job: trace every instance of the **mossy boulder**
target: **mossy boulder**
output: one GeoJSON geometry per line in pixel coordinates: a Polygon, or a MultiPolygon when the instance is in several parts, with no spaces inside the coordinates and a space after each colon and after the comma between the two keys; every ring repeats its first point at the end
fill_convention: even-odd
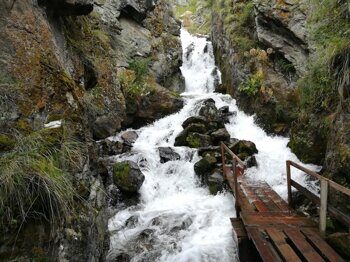
{"type": "Polygon", "coordinates": [[[189,126],[193,124],[197,124],[206,125],[207,123],[207,121],[205,117],[199,116],[193,116],[187,119],[183,122],[182,127],[185,129],[189,126]]]}
{"type": "Polygon", "coordinates": [[[186,141],[189,147],[194,148],[207,147],[212,145],[212,141],[211,136],[198,133],[190,133],[186,139],[186,141]]]}
{"type": "Polygon", "coordinates": [[[123,193],[130,194],[134,194],[138,192],[138,191],[141,187],[143,183],[145,178],[143,174],[137,164],[131,161],[123,161],[125,162],[121,162],[114,164],[113,169],[113,179],[114,183],[123,193]]]}
{"type": "Polygon", "coordinates": [[[253,142],[245,140],[239,140],[231,145],[230,144],[230,149],[237,155],[241,157],[242,157],[242,159],[248,158],[247,157],[255,154],[259,152],[258,151],[255,144],[253,142]]]}
{"type": "MultiPolygon", "coordinates": [[[[205,134],[207,130],[204,124],[200,123],[191,123],[176,137],[174,146],[190,146],[189,142],[193,142],[191,138],[189,138],[190,135],[194,133],[203,134],[205,134]]],[[[198,146],[193,146],[196,147],[198,146]]]]}
{"type": "Polygon", "coordinates": [[[225,189],[225,181],[223,176],[220,170],[215,170],[208,178],[208,184],[209,190],[212,195],[215,195],[221,192],[225,189]]]}

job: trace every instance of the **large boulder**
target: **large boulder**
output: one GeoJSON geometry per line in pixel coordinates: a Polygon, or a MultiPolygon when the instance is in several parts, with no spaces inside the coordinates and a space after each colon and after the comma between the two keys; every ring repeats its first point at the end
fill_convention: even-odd
{"type": "Polygon", "coordinates": [[[160,158],[160,162],[163,163],[170,162],[168,161],[178,160],[180,159],[180,155],[173,150],[172,148],[168,147],[159,147],[158,149],[160,158]]]}
{"type": "Polygon", "coordinates": [[[239,140],[231,145],[230,144],[230,149],[243,160],[249,156],[251,156],[257,153],[258,153],[258,151],[255,144],[253,142],[245,140],[239,140]]]}
{"type": "Polygon", "coordinates": [[[125,162],[121,162],[114,164],[113,169],[113,181],[116,186],[124,193],[129,194],[134,194],[138,192],[138,191],[141,187],[144,181],[145,177],[136,163],[131,161],[123,161],[125,162]]]}
{"type": "Polygon", "coordinates": [[[175,142],[175,146],[189,146],[189,144],[188,139],[191,134],[196,133],[201,134],[205,134],[207,130],[206,129],[205,125],[201,123],[191,123],[176,137],[175,142]]]}

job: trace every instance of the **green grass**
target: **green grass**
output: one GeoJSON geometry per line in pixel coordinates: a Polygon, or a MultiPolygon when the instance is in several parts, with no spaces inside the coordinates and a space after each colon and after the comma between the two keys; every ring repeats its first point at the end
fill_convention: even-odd
{"type": "Polygon", "coordinates": [[[48,129],[32,133],[26,136],[18,135],[15,138],[16,142],[12,150],[3,153],[0,159],[0,228],[8,227],[9,224],[20,228],[27,220],[34,219],[42,219],[50,221],[53,226],[58,224],[74,211],[74,199],[79,198],[73,186],[70,170],[77,168],[82,165],[83,159],[83,148],[81,144],[68,134],[66,130],[61,128],[57,129],[48,129]]]}

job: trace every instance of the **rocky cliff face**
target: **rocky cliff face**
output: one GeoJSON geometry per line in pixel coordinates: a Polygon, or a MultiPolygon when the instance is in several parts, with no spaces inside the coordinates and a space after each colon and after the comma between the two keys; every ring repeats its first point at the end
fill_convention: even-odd
{"type": "MultiPolygon", "coordinates": [[[[51,247],[53,256],[63,259],[74,257],[74,261],[94,261],[102,258],[105,247],[106,238],[107,202],[108,196],[104,193],[107,179],[99,168],[96,141],[112,135],[124,128],[143,125],[181,108],[182,103],[177,94],[185,88],[179,67],[182,62],[181,44],[179,38],[180,24],[174,17],[167,1],[153,1],[103,0],[99,1],[79,0],[22,1],[10,0],[2,0],[0,11],[0,154],[6,159],[12,155],[19,158],[18,141],[40,132],[40,137],[51,145],[52,137],[47,135],[45,130],[49,129],[59,133],[62,129],[68,131],[72,137],[82,145],[81,154],[81,165],[73,169],[66,166],[60,169],[65,170],[78,193],[78,198],[85,199],[74,216],[62,222],[53,238],[47,237],[34,242],[29,232],[33,230],[32,224],[37,224],[41,232],[35,238],[41,238],[50,231],[50,226],[36,220],[18,224],[25,229],[14,246],[16,231],[4,230],[3,237],[0,241],[1,248],[0,257],[11,254],[15,257],[25,254],[35,256],[50,256],[48,251],[51,247]]],[[[62,149],[62,137],[55,141],[55,147],[62,149]]],[[[2,169],[2,175],[9,174],[9,169],[2,169]]],[[[6,194],[4,188],[0,188],[1,194],[6,194]]],[[[34,174],[42,172],[34,168],[34,174]]]]}
{"type": "Polygon", "coordinates": [[[344,128],[348,125],[347,96],[343,97],[344,83],[344,74],[349,68],[345,58],[348,54],[346,42],[349,38],[345,31],[348,16],[344,1],[331,1],[325,6],[320,7],[316,2],[298,1],[267,1],[263,0],[245,1],[220,1],[212,4],[212,38],[218,64],[223,73],[223,84],[219,91],[229,93],[235,97],[240,107],[249,113],[255,113],[258,121],[268,132],[291,135],[290,147],[304,161],[324,165],[324,173],[342,183],[347,185],[349,181],[344,168],[348,168],[347,163],[349,158],[347,141],[348,135],[344,128]],[[321,17],[329,14],[328,20],[321,17]],[[337,76],[340,71],[342,76],[337,76]],[[345,69],[339,71],[339,67],[345,69]]]}

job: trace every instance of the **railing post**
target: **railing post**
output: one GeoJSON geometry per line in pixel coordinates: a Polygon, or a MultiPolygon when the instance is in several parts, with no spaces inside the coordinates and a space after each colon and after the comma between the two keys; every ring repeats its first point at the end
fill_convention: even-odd
{"type": "Polygon", "coordinates": [[[226,178],[226,160],[224,147],[222,142],[221,144],[221,152],[222,160],[222,164],[223,176],[225,180],[226,178]]]}
{"type": "Polygon", "coordinates": [[[291,181],[291,170],[290,161],[286,161],[287,177],[287,185],[288,199],[288,203],[290,207],[292,202],[292,198],[291,181]]]}
{"type": "Polygon", "coordinates": [[[320,222],[319,223],[319,227],[320,233],[324,236],[326,232],[326,228],[327,210],[328,192],[328,181],[322,179],[321,182],[320,201],[320,209],[319,218],[320,222]]]}
{"type": "Polygon", "coordinates": [[[238,188],[238,181],[236,169],[237,162],[236,159],[233,159],[233,170],[234,182],[234,186],[235,202],[236,216],[239,217],[240,209],[239,201],[238,188]]]}

